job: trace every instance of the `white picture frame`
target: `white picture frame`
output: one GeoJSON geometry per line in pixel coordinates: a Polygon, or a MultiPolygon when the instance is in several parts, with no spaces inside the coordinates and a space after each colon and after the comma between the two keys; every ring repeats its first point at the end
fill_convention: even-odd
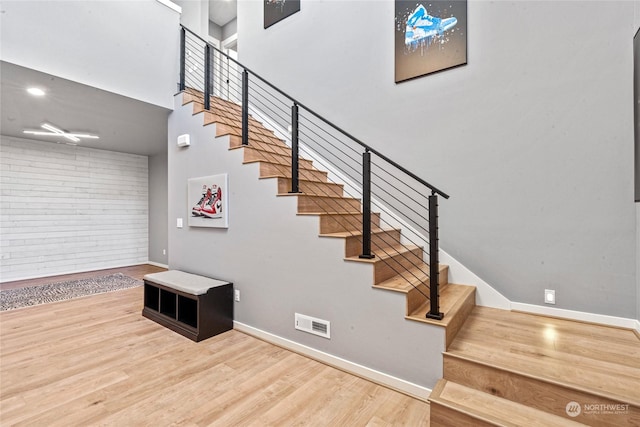
{"type": "Polygon", "coordinates": [[[228,191],[228,174],[220,174],[188,179],[188,225],[191,227],[201,227],[228,228],[229,218],[228,191]]]}

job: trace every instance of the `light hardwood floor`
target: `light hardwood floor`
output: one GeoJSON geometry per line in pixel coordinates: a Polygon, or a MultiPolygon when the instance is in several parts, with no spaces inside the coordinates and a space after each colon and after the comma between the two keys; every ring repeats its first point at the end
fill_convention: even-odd
{"type": "Polygon", "coordinates": [[[76,426],[99,425],[126,426],[149,425],[283,426],[296,425],[327,426],[429,426],[429,404],[417,400],[236,331],[230,331],[199,343],[193,342],[142,317],[142,287],[131,289],[0,313],[0,425],[5,426],[76,426]]]}

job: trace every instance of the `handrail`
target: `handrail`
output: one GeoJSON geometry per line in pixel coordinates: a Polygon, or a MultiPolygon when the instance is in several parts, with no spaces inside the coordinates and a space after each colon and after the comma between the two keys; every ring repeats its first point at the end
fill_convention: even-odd
{"type": "Polygon", "coordinates": [[[436,193],[446,199],[450,199],[450,196],[400,165],[366,144],[315,112],[262,77],[241,63],[221,51],[188,28],[181,24],[180,27],[187,31],[213,49],[223,55],[229,60],[235,63],[277,92],[313,115],[317,118],[352,140],[367,150],[371,152],[385,161],[428,188],[434,193],[436,193]]]}

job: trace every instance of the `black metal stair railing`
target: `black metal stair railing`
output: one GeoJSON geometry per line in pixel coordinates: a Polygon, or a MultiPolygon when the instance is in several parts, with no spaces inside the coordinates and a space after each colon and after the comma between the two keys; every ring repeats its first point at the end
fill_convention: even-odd
{"type": "MultiPolygon", "coordinates": [[[[250,122],[257,119],[276,132],[279,140],[290,141],[291,153],[286,165],[290,170],[290,193],[324,196],[325,202],[314,202],[322,213],[330,214],[344,210],[338,197],[328,190],[303,191],[303,185],[313,173],[300,159],[319,160],[330,168],[327,180],[330,186],[344,183],[343,193],[346,197],[362,199],[361,221],[357,221],[348,214],[345,219],[353,229],[352,235],[361,242],[360,258],[373,259],[377,256],[393,271],[422,293],[429,302],[426,318],[442,319],[443,315],[439,309],[438,195],[448,200],[448,195],[310,109],[228,55],[208,43],[196,34],[182,26],[181,31],[180,78],[178,89],[182,91],[193,89],[203,95],[204,109],[210,110],[212,96],[240,105],[242,146],[260,146],[263,136],[255,133],[250,122]],[[426,236],[429,248],[424,250],[428,258],[428,268],[414,256],[411,250],[424,245],[422,236],[426,236]],[[429,280],[428,295],[411,281],[421,281],[425,275],[429,280]],[[401,227],[412,231],[398,239],[392,232],[401,227]],[[372,238],[375,233],[383,243],[375,243],[372,238]],[[373,208],[381,210],[383,214],[373,213],[373,208]],[[390,249],[404,247],[409,249],[390,249]]],[[[261,154],[267,161],[282,165],[282,155],[274,149],[264,149],[261,154]]]]}

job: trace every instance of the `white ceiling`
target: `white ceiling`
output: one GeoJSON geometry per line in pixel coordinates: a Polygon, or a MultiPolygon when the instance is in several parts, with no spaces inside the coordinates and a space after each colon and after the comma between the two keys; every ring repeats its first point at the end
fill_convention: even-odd
{"type": "Polygon", "coordinates": [[[22,130],[39,130],[43,123],[49,123],[68,132],[86,133],[98,135],[99,139],[82,139],[78,146],[150,156],[167,150],[167,119],[170,111],[164,108],[139,101],[2,61],[0,65],[0,79],[1,83],[0,98],[0,134],[5,135],[54,143],[65,139],[24,134],[22,130]],[[33,97],[26,92],[26,87],[37,86],[48,92],[44,97],[33,97]]]}
{"type": "Polygon", "coordinates": [[[209,0],[209,20],[222,27],[237,17],[237,0],[209,0]]]}

